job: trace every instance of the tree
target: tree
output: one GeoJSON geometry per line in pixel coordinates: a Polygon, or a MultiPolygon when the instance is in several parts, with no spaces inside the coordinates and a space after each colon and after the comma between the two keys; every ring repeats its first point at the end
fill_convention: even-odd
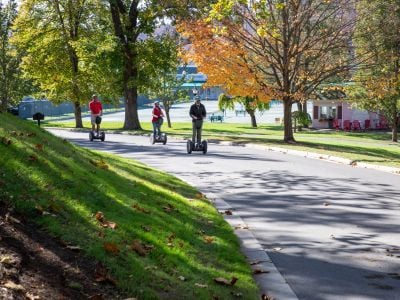
{"type": "Polygon", "coordinates": [[[101,38],[102,29],[98,24],[102,23],[93,12],[97,9],[94,0],[26,0],[21,3],[20,12],[15,23],[15,35],[13,41],[24,54],[22,65],[25,76],[31,79],[39,86],[41,95],[54,102],[60,102],[68,100],[74,103],[76,127],[82,127],[81,104],[87,101],[92,93],[98,90],[106,90],[107,82],[107,68],[101,68],[98,63],[103,54],[103,48],[110,49],[105,45],[111,42],[106,37],[101,38]],[[96,51],[97,46],[100,50],[96,51]]]}
{"type": "Polygon", "coordinates": [[[29,81],[23,79],[22,76],[20,66],[21,60],[21,56],[10,42],[10,38],[13,34],[12,30],[12,26],[17,15],[17,4],[15,0],[9,0],[3,5],[0,1],[0,76],[1,80],[0,91],[0,111],[5,111],[9,105],[15,104],[25,93],[29,93],[33,88],[29,81]]]}
{"type": "Polygon", "coordinates": [[[171,128],[170,110],[173,104],[174,104],[181,99],[185,99],[187,95],[187,90],[182,89],[182,86],[186,80],[185,74],[178,75],[176,72],[180,62],[178,58],[178,37],[175,30],[172,35],[161,37],[161,43],[159,51],[157,51],[158,62],[156,71],[152,73],[153,78],[149,79],[150,85],[147,91],[148,95],[152,98],[158,99],[162,101],[166,115],[168,127],[171,128]]]}
{"type": "Polygon", "coordinates": [[[357,36],[357,52],[363,52],[367,51],[373,54],[369,58],[356,73],[354,76],[355,86],[351,86],[348,90],[349,97],[356,106],[371,111],[376,111],[383,114],[391,126],[392,130],[392,141],[398,142],[398,134],[400,107],[400,34],[398,28],[400,28],[400,0],[394,0],[381,1],[373,0],[362,0],[357,4],[358,16],[356,28],[357,36]]]}
{"type": "Polygon", "coordinates": [[[243,54],[237,57],[252,76],[267,94],[269,99],[282,99],[284,106],[284,142],[294,142],[291,113],[292,104],[305,99],[323,82],[327,81],[334,76],[348,72],[355,64],[354,58],[351,54],[351,43],[354,21],[353,13],[354,1],[340,0],[331,1],[303,0],[264,0],[260,1],[220,0],[212,6],[207,20],[212,29],[213,35],[220,37],[229,42],[230,48],[241,49],[243,54]]]}
{"type": "Polygon", "coordinates": [[[220,110],[229,109],[233,110],[235,103],[242,104],[246,111],[250,115],[251,119],[251,123],[252,127],[257,128],[257,124],[255,114],[257,110],[261,112],[270,108],[270,103],[268,102],[259,101],[257,98],[248,96],[241,96],[229,97],[224,94],[220,94],[218,98],[218,106],[220,110]]]}

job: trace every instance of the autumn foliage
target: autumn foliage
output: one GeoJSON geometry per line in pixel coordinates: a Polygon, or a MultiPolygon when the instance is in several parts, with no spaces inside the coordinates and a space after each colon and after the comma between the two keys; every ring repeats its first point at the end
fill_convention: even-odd
{"type": "Polygon", "coordinates": [[[257,98],[262,101],[267,102],[273,98],[273,95],[266,85],[262,85],[257,78],[257,73],[248,67],[247,58],[247,53],[238,40],[237,43],[224,37],[227,32],[216,32],[214,27],[203,20],[197,20],[195,21],[184,21],[179,24],[178,29],[182,35],[189,39],[191,43],[190,47],[183,49],[181,53],[183,59],[188,62],[195,62],[200,72],[204,73],[208,76],[206,86],[221,86],[231,95],[257,98]]]}

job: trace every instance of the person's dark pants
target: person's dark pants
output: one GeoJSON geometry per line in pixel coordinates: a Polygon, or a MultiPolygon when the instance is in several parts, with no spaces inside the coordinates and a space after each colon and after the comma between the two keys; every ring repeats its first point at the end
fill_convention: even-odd
{"type": "Polygon", "coordinates": [[[201,142],[201,138],[202,128],[203,120],[194,120],[196,121],[192,122],[192,133],[193,131],[192,138],[192,142],[195,143],[197,142],[199,145],[201,142]]]}
{"type": "Polygon", "coordinates": [[[160,129],[161,125],[161,122],[158,120],[154,122],[152,122],[153,126],[153,134],[154,138],[155,136],[159,136],[161,133],[160,129]]]}

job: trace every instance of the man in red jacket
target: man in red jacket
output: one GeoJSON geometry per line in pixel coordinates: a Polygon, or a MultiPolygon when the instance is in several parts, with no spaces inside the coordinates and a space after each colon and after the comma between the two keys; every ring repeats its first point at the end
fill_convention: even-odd
{"type": "Polygon", "coordinates": [[[153,135],[155,139],[157,137],[155,136],[160,136],[161,132],[161,130],[160,129],[163,122],[163,119],[164,115],[162,109],[161,109],[158,101],[157,101],[155,102],[154,103],[154,107],[152,113],[153,119],[152,117],[153,131],[153,135]]]}
{"type": "Polygon", "coordinates": [[[95,126],[96,124],[96,128],[97,134],[99,134],[101,118],[100,118],[102,115],[102,105],[97,96],[98,95],[94,95],[93,94],[92,99],[89,104],[89,108],[91,112],[91,119],[92,129],[93,133],[95,130],[95,126]]]}

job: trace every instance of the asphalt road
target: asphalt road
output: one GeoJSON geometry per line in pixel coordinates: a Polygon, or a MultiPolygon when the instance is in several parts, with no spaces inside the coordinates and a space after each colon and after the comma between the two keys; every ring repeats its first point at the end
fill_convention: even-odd
{"type": "Polygon", "coordinates": [[[190,182],[203,191],[228,202],[234,210],[234,214],[239,214],[261,244],[292,289],[300,299],[400,299],[400,177],[396,175],[296,156],[248,148],[210,144],[207,156],[197,151],[188,156],[185,142],[172,140],[165,146],[160,144],[150,145],[147,137],[120,135],[107,135],[106,142],[88,142],[88,134],[61,130],[50,130],[55,134],[70,140],[82,146],[109,152],[138,160],[190,182]]]}

